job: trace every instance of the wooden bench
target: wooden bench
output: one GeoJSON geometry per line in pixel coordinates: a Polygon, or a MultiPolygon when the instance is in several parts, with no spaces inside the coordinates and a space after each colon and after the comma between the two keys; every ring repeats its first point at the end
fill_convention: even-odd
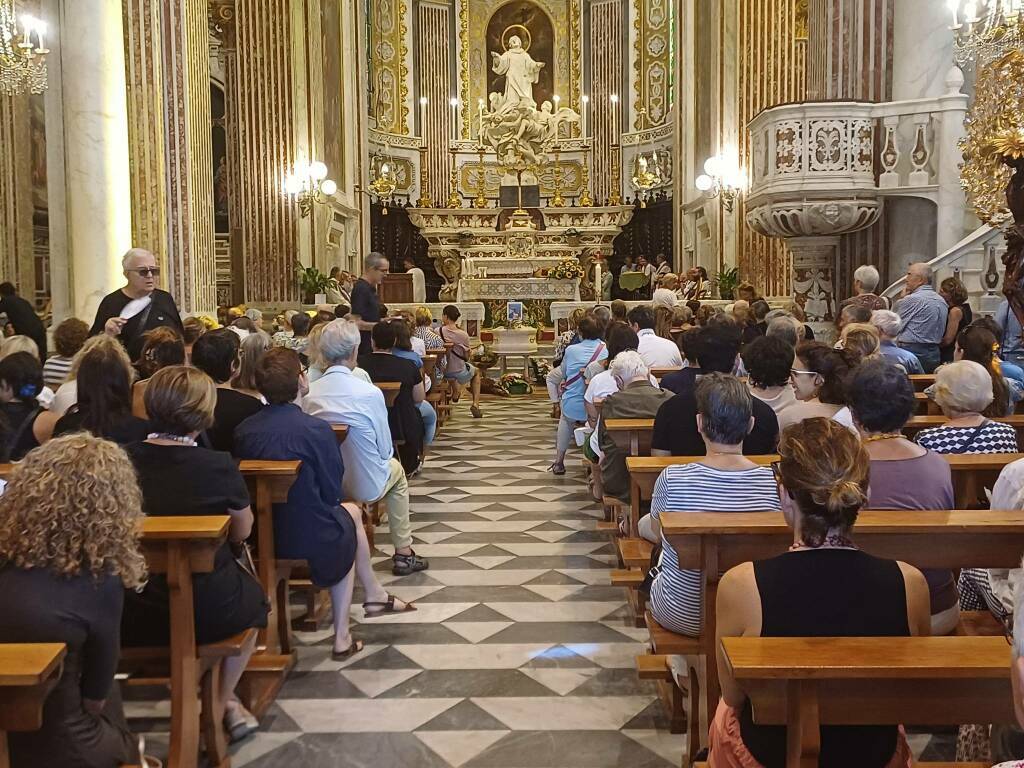
{"type": "Polygon", "coordinates": [[[394,406],[402,386],[400,382],[377,382],[373,383],[383,392],[385,399],[386,405],[389,409],[394,406]]]}
{"type": "Polygon", "coordinates": [[[659,381],[665,376],[676,371],[681,370],[681,367],[657,367],[650,369],[650,374],[659,381]]]}
{"type": "Polygon", "coordinates": [[[30,731],[39,729],[43,723],[43,709],[46,698],[60,680],[67,648],[63,643],[28,643],[24,644],[0,644],[0,768],[10,768],[7,738],[7,731],[30,731]]]}
{"type": "MultiPolygon", "coordinates": [[[[963,455],[947,454],[942,457],[950,464],[955,498],[955,506],[959,509],[978,508],[980,492],[983,487],[991,487],[1004,467],[1024,457],[1024,453],[1011,454],[973,454],[963,455]]],[[[666,467],[699,461],[705,457],[628,457],[626,461],[630,477],[631,494],[630,515],[630,534],[638,537],[637,528],[642,503],[651,499],[656,479],[666,467]]],[[[745,456],[757,465],[767,466],[780,459],[777,454],[745,456]]]]}
{"type": "MultiPolygon", "coordinates": [[[[1018,511],[960,510],[934,511],[866,511],[860,512],[854,531],[855,540],[862,549],[878,557],[903,560],[921,568],[949,570],[966,567],[1016,568],[1024,547],[1024,515],[1018,511]]],[[[785,552],[792,543],[793,536],[780,511],[745,513],[711,512],[667,512],[662,514],[662,532],[676,552],[680,569],[700,569],[704,607],[704,622],[698,642],[705,662],[703,697],[708,712],[713,715],[719,694],[717,668],[713,662],[716,625],[715,605],[720,574],[744,562],[772,557],[785,552]]],[[[697,705],[693,699],[690,711],[697,705]]]]}
{"type": "Polygon", "coordinates": [[[334,423],[330,425],[333,431],[339,446],[344,443],[348,436],[349,428],[347,424],[334,423]]]}
{"type": "Polygon", "coordinates": [[[935,383],[935,374],[910,374],[908,377],[914,388],[915,392],[922,392],[927,388],[935,383]]]}
{"type": "MultiPolygon", "coordinates": [[[[231,518],[224,516],[145,517],[142,522],[141,547],[151,574],[165,574],[168,586],[169,604],[170,646],[165,656],[169,670],[171,701],[171,720],[168,768],[195,768],[198,763],[199,740],[201,728],[199,688],[205,676],[208,691],[217,692],[209,673],[203,674],[204,667],[195,638],[193,574],[212,572],[216,553],[227,538],[231,518]]],[[[226,742],[222,733],[206,746],[214,766],[218,750],[223,747],[222,759],[226,758],[226,742]]],[[[132,664],[130,649],[122,649],[122,663],[132,664]]],[[[219,729],[222,724],[210,722],[205,730],[219,729]]],[[[139,661],[144,651],[137,649],[135,661],[139,661]]]]}
{"type": "MultiPolygon", "coordinates": [[[[922,391],[918,391],[914,393],[917,406],[916,411],[917,415],[942,415],[941,408],[922,391]]],[[[1024,414],[1024,400],[1018,402],[1015,408],[1015,414],[1024,414]]]]}
{"type": "Polygon", "coordinates": [[[721,640],[726,664],[751,701],[756,724],[787,726],[787,768],[818,768],[821,725],[957,725],[970,722],[1015,723],[1009,670],[1010,656],[1005,639],[984,637],[832,638],[727,638],[721,640]]]}
{"type": "Polygon", "coordinates": [[[270,607],[266,629],[259,630],[259,649],[247,670],[247,678],[244,685],[251,711],[260,716],[270,704],[296,660],[292,642],[288,595],[288,581],[293,568],[306,566],[304,561],[278,560],[275,550],[273,504],[285,503],[301,467],[301,461],[268,461],[246,460],[240,462],[239,468],[249,488],[255,518],[257,575],[269,601],[270,607]]]}
{"type": "Polygon", "coordinates": [[[653,433],[654,419],[607,419],[604,423],[605,429],[620,448],[628,451],[630,456],[649,456],[651,452],[651,444],[653,433]]]}

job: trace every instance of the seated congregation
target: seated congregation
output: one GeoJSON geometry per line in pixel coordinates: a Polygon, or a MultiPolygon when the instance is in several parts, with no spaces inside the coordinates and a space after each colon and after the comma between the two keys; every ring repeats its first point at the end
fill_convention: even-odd
{"type": "Polygon", "coordinates": [[[408,476],[421,470],[433,437],[466,386],[473,392],[473,416],[480,416],[478,371],[469,363],[470,339],[458,326],[459,310],[450,305],[439,336],[429,310],[376,320],[296,313],[276,319],[273,336],[262,329],[263,314],[252,311],[227,327],[208,330],[194,318],[128,335],[116,317],[90,330],[82,320],[67,319],[55,329],[56,355],[41,361],[39,345],[26,335],[12,335],[0,342],[0,463],[0,573],[0,643],[64,643],[67,652],[37,729],[11,732],[0,756],[14,766],[139,766],[146,746],[128,731],[114,674],[132,668],[171,681],[173,756],[198,749],[199,727],[212,764],[226,756],[226,744],[243,740],[260,727],[254,709],[264,710],[293,663],[286,587],[292,567],[303,571],[312,592],[326,591],[333,611],[333,660],[345,661],[365,646],[349,627],[354,585],[362,587],[364,620],[417,610],[385,589],[371,561],[373,526],[386,516],[393,550],[389,569],[396,578],[427,570],[429,563],[412,548],[408,476]],[[203,698],[201,716],[180,682],[181,668],[192,669],[203,698]],[[182,632],[189,634],[185,658],[179,658],[182,632]],[[268,689],[260,680],[277,675],[268,689]]]}
{"type": "MultiPolygon", "coordinates": [[[[637,658],[640,675],[676,689],[671,698],[677,726],[689,718],[688,756],[715,766],[899,766],[913,763],[902,719],[875,723],[870,716],[831,712],[807,763],[799,762],[801,741],[779,702],[792,739],[768,716],[761,722],[746,677],[741,680],[723,638],[899,637],[1001,635],[1014,621],[1014,589],[1021,581],[1019,546],[1008,561],[998,552],[918,552],[909,533],[876,556],[873,536],[858,536],[859,518],[913,528],[970,509],[1023,510],[1019,479],[1024,473],[1015,409],[1022,396],[1014,362],[1000,358],[1002,330],[991,317],[970,317],[960,282],[951,277],[935,292],[927,264],[912,265],[906,295],[890,310],[886,301],[864,289],[841,306],[834,345],[806,338],[803,318],[788,310],[701,307],[687,319],[656,332],[653,308],[615,308],[602,333],[598,309],[577,317],[551,392],[559,421],[554,473],[564,471],[564,454],[575,431],[595,499],[603,501],[625,570],[617,571],[612,583],[629,586],[635,621],[651,630],[651,656],[637,658]],[[772,528],[772,546],[779,546],[778,522],[789,526],[790,547],[753,549],[754,520],[772,528]],[[645,336],[676,345],[684,361],[676,365],[645,336]],[[731,561],[730,532],[736,536],[736,553],[766,550],[762,559],[731,561]],[[710,574],[695,566],[705,558],[732,565],[710,574]],[[696,532],[718,538],[711,555],[696,532]]],[[[960,725],[956,759],[985,764],[1024,757],[1024,734],[1011,719],[979,725],[961,709],[960,720],[907,720],[917,727],[960,725]]],[[[923,548],[943,547],[939,525],[923,548]]],[[[1008,713],[1010,669],[1001,673],[1008,713]]],[[[970,524],[982,524],[984,513],[964,513],[970,524]]],[[[874,268],[861,268],[857,275],[867,284],[874,268]]]]}

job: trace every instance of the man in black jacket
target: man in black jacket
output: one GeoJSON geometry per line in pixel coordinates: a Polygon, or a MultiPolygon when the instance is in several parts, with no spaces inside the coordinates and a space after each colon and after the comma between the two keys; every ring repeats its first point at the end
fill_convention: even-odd
{"type": "Polygon", "coordinates": [[[142,347],[144,333],[160,326],[168,326],[183,334],[183,327],[178,309],[172,296],[156,287],[160,271],[154,254],[141,248],[133,248],[126,253],[122,260],[123,271],[127,281],[125,286],[105,296],[99,306],[89,335],[97,335],[102,332],[119,338],[133,361],[137,359],[142,347]]]}
{"type": "Polygon", "coordinates": [[[39,350],[39,358],[42,363],[46,360],[47,350],[47,339],[44,325],[32,306],[28,301],[17,295],[16,287],[11,282],[2,282],[0,286],[0,313],[5,313],[16,334],[28,336],[36,342],[39,350]]]}

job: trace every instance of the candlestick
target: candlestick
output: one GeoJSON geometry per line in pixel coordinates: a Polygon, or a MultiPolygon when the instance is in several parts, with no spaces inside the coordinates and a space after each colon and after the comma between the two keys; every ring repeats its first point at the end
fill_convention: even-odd
{"type": "Polygon", "coordinates": [[[478,209],[482,209],[487,207],[487,200],[485,194],[485,182],[484,147],[482,143],[478,146],[478,156],[479,160],[478,167],[477,194],[474,203],[474,207],[478,209]]]}
{"type": "Polygon", "coordinates": [[[421,144],[422,147],[426,147],[427,117],[427,109],[428,99],[424,97],[419,98],[420,110],[420,122],[421,144]]]}
{"type": "Polygon", "coordinates": [[[613,93],[609,96],[612,107],[612,117],[613,139],[613,144],[618,144],[620,135],[619,118],[618,108],[619,100],[618,95],[613,93]]]}
{"type": "Polygon", "coordinates": [[[594,287],[595,301],[603,301],[602,280],[602,270],[599,258],[595,263],[595,282],[594,287]]]}
{"type": "Polygon", "coordinates": [[[586,139],[588,135],[587,130],[587,113],[590,99],[588,95],[584,94],[581,99],[582,101],[582,107],[581,138],[586,139]]]}
{"type": "Polygon", "coordinates": [[[593,200],[591,197],[589,187],[589,171],[587,159],[588,151],[584,149],[583,160],[581,170],[581,193],[578,202],[581,207],[593,207],[593,200]]]}
{"type": "Polygon", "coordinates": [[[420,159],[420,196],[416,203],[417,207],[424,208],[433,208],[433,202],[429,195],[429,175],[427,153],[427,148],[425,144],[419,149],[420,159]]]}
{"type": "Polygon", "coordinates": [[[458,98],[450,98],[452,131],[452,140],[457,142],[459,133],[458,129],[457,116],[458,98]]]}
{"type": "Polygon", "coordinates": [[[23,33],[23,40],[20,47],[26,48],[31,47],[31,33],[35,25],[35,20],[32,16],[26,15],[22,17],[23,33]]]}

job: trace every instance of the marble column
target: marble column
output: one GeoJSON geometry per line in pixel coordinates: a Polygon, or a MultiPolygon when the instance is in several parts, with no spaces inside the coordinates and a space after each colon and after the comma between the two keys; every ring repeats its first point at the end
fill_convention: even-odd
{"type": "Polygon", "coordinates": [[[122,282],[121,257],[132,245],[131,206],[124,45],[120,0],[75,0],[63,3],[60,26],[63,93],[66,201],[74,315],[90,322],[102,297],[122,282]]]}

